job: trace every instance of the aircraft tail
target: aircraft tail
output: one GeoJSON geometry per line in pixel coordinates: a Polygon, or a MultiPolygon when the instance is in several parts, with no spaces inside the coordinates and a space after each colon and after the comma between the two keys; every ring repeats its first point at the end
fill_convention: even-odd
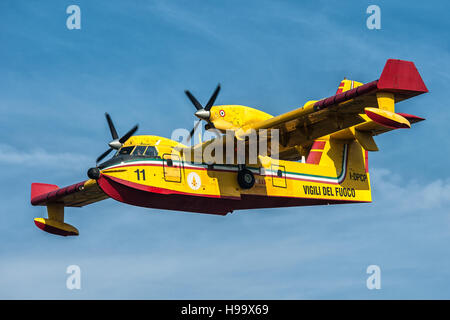
{"type": "Polygon", "coordinates": [[[364,84],[353,80],[349,80],[345,78],[340,82],[338,89],[337,88],[336,94],[339,94],[343,92],[348,91],[355,88],[360,86],[364,84]]]}
{"type": "MultiPolygon", "coordinates": [[[[373,101],[369,100],[364,112],[358,115],[365,121],[356,125],[344,129],[331,134],[331,139],[339,139],[343,140],[354,139],[367,151],[378,151],[379,149],[373,137],[380,134],[394,130],[404,128],[411,128],[412,124],[425,120],[425,119],[411,114],[396,112],[396,104],[401,101],[429,91],[428,90],[413,62],[392,59],[388,59],[379,79],[375,82],[377,91],[375,92],[373,101]]],[[[354,88],[359,87],[362,83],[344,79],[341,83],[338,89],[338,94],[347,91],[353,86],[354,88]]]]}
{"type": "Polygon", "coordinates": [[[313,164],[333,169],[336,173],[336,179],[335,184],[337,185],[333,190],[334,194],[366,202],[371,202],[371,193],[368,158],[368,153],[357,140],[340,140],[331,138],[328,136],[315,141],[309,154],[306,163],[313,164]]]}

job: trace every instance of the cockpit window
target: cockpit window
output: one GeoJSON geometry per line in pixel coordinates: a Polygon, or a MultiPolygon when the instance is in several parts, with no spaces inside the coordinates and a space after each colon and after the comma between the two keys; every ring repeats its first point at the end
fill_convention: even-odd
{"type": "Polygon", "coordinates": [[[149,146],[145,152],[145,156],[147,156],[152,158],[156,158],[158,157],[158,153],[155,147],[153,146],[149,146]]]}
{"type": "Polygon", "coordinates": [[[127,147],[123,147],[119,150],[118,154],[121,155],[127,155],[131,153],[134,147],[135,146],[129,146],[127,147]]]}
{"type": "Polygon", "coordinates": [[[148,146],[136,146],[136,147],[133,152],[133,156],[143,156],[145,151],[147,147],[148,146]]]}

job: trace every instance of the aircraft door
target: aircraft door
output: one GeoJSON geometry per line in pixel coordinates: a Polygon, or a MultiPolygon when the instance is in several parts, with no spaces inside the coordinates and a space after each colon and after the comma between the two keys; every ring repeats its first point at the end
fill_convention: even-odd
{"type": "Polygon", "coordinates": [[[286,188],[286,177],[285,166],[281,165],[273,165],[272,163],[271,167],[272,177],[272,185],[275,187],[286,188]]]}
{"type": "Polygon", "coordinates": [[[170,154],[163,154],[163,170],[164,180],[168,182],[181,182],[181,171],[182,163],[179,156],[178,155],[170,154]]]}

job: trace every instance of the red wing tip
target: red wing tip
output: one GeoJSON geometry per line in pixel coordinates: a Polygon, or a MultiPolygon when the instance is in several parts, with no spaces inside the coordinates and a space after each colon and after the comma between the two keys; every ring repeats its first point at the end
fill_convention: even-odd
{"type": "Polygon", "coordinates": [[[31,201],[33,204],[33,199],[41,195],[46,194],[52,191],[59,189],[59,187],[58,186],[53,184],[39,183],[32,183],[31,186],[31,201]]]}
{"type": "Polygon", "coordinates": [[[388,59],[385,65],[377,85],[379,90],[398,91],[411,92],[417,94],[429,92],[423,81],[418,71],[413,62],[397,59],[388,59]]]}

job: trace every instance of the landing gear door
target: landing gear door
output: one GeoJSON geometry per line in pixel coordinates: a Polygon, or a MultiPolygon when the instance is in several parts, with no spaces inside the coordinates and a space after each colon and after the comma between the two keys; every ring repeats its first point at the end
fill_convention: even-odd
{"type": "Polygon", "coordinates": [[[271,165],[272,179],[272,185],[275,187],[286,188],[286,177],[285,166],[281,165],[271,165]]]}
{"type": "Polygon", "coordinates": [[[180,183],[181,181],[181,169],[182,163],[179,156],[178,155],[170,154],[163,154],[163,168],[164,180],[168,182],[176,182],[180,183]]]}

